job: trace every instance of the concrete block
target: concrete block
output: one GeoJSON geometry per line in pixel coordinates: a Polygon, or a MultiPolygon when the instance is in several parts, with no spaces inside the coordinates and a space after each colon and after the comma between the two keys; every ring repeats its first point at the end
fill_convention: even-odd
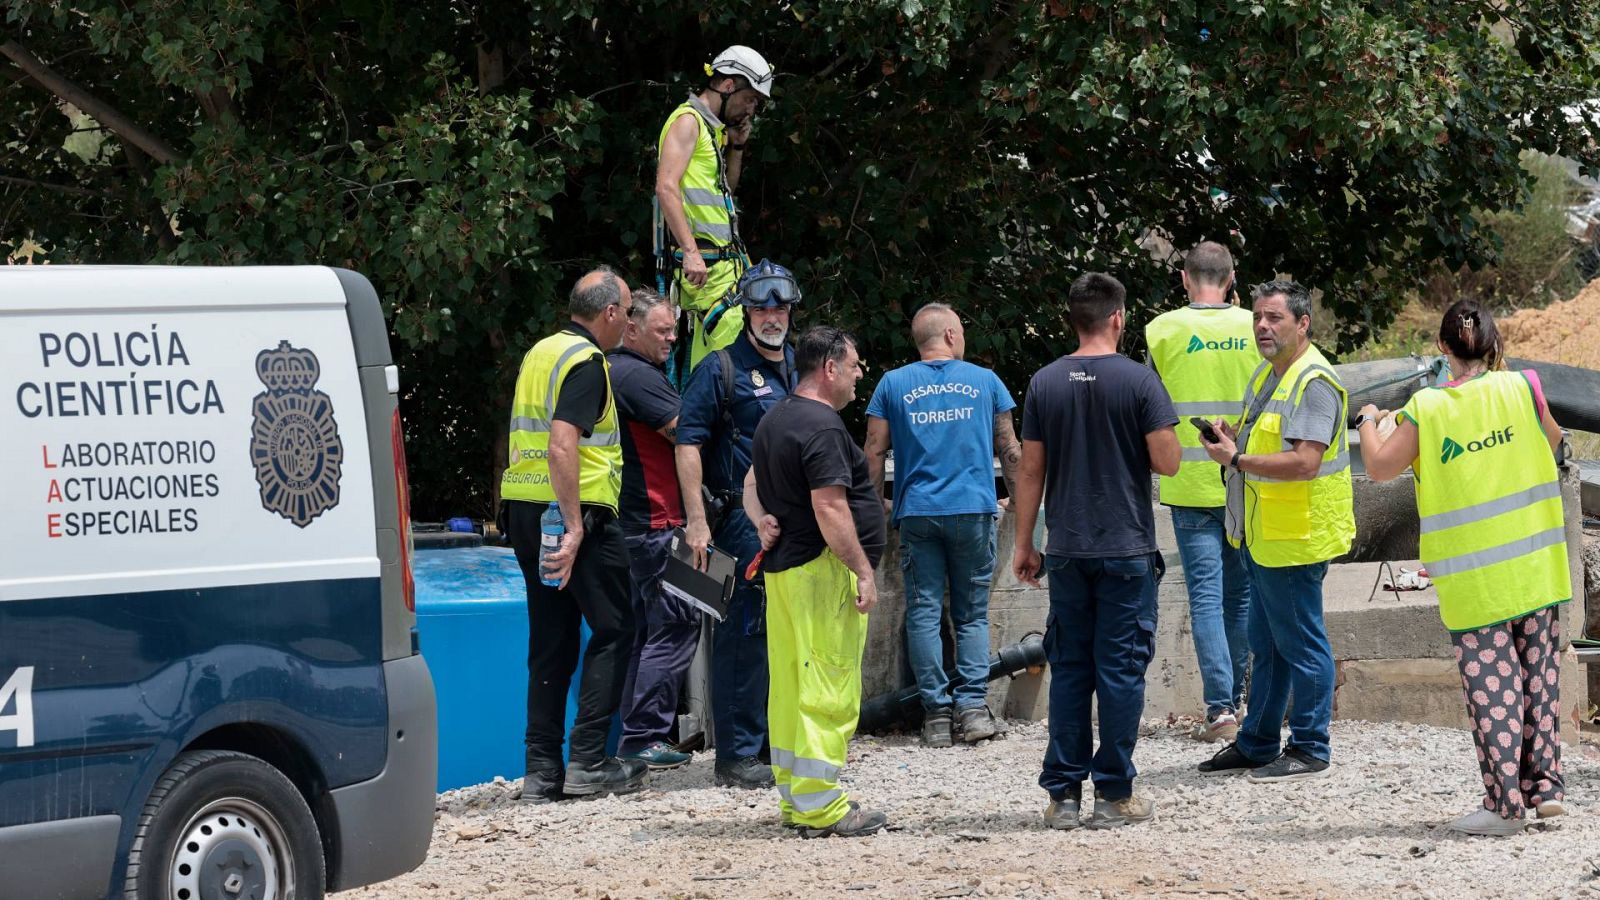
{"type": "MultiPolygon", "coordinates": [[[[1448,634],[1440,621],[1435,592],[1371,593],[1381,571],[1377,559],[1392,559],[1391,568],[1416,568],[1417,522],[1413,482],[1406,476],[1382,485],[1359,476],[1355,481],[1358,534],[1351,556],[1332,565],[1324,585],[1326,625],[1335,656],[1345,668],[1348,702],[1341,716],[1460,724],[1465,718],[1448,634]],[[1394,679],[1398,695],[1389,702],[1372,694],[1385,679],[1394,679]]],[[[1147,674],[1145,715],[1198,714],[1204,709],[1182,569],[1167,509],[1155,510],[1158,547],[1168,566],[1160,591],[1155,657],[1147,674]]],[[[871,620],[863,676],[866,697],[912,683],[904,649],[904,604],[896,533],[892,533],[878,576],[880,603],[871,620]]],[[[1049,591],[1019,583],[1012,575],[1015,517],[1008,512],[998,522],[996,571],[991,596],[991,650],[1022,639],[1028,632],[1045,630],[1049,591]]],[[[1579,474],[1575,466],[1562,474],[1573,569],[1575,601],[1562,608],[1563,637],[1579,635],[1585,607],[1600,611],[1600,537],[1592,537],[1585,552],[1578,503],[1579,474]]],[[[1018,718],[1037,719],[1047,715],[1048,673],[990,684],[990,707],[1018,718]]],[[[1578,669],[1563,674],[1563,705],[1568,711],[1587,709],[1590,688],[1588,674],[1578,669]]],[[[1045,545],[1042,513],[1034,539],[1041,548],[1045,545]]],[[[1600,666],[1594,668],[1595,689],[1600,692],[1600,666]]]]}
{"type": "Polygon", "coordinates": [[[1386,570],[1383,563],[1334,563],[1324,581],[1324,615],[1326,628],[1336,659],[1414,659],[1454,657],[1448,634],[1439,617],[1437,595],[1433,589],[1397,593],[1380,590],[1374,596],[1373,585],[1404,568],[1417,570],[1422,565],[1414,559],[1389,563],[1386,570]]]}
{"type": "Polygon", "coordinates": [[[1338,664],[1340,683],[1335,696],[1335,717],[1341,719],[1359,719],[1375,721],[1400,721],[1460,728],[1469,726],[1459,673],[1455,661],[1451,659],[1408,659],[1340,660],[1338,664]]]}

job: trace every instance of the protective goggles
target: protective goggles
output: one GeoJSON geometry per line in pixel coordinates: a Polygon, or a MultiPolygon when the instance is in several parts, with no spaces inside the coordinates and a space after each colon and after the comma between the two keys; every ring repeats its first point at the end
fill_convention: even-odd
{"type": "Polygon", "coordinates": [[[779,275],[756,276],[739,286],[740,304],[747,307],[764,308],[798,305],[802,296],[797,285],[792,278],[779,275]]]}

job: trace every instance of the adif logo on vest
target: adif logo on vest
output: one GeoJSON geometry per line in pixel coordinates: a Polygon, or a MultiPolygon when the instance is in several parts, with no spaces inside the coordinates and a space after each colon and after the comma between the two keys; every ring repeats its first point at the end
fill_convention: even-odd
{"type": "Polygon", "coordinates": [[[1443,439],[1440,456],[1441,464],[1446,464],[1468,452],[1476,452],[1509,443],[1513,439],[1512,426],[1508,426],[1502,429],[1492,432],[1486,437],[1480,440],[1472,441],[1463,446],[1447,436],[1443,439]]]}
{"type": "Polygon", "coordinates": [[[1192,335],[1186,351],[1191,354],[1205,350],[1216,350],[1220,351],[1235,350],[1245,350],[1249,344],[1242,338],[1231,338],[1221,341],[1203,341],[1196,335],[1192,335]]]}

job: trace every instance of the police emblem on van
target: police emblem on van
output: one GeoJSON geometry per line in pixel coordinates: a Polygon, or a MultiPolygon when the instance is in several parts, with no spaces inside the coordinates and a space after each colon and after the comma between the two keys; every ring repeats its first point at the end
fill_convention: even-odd
{"type": "Polygon", "coordinates": [[[256,373],[267,390],[254,397],[250,459],[255,469],[263,507],[303,528],[339,502],[343,449],[329,395],[316,389],[321,367],[314,353],[280,340],[276,349],[262,350],[256,358],[256,373]]]}

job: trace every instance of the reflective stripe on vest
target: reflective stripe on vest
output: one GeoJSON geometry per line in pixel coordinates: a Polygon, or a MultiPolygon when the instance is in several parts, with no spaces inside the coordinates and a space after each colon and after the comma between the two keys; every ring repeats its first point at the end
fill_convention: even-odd
{"type": "Polygon", "coordinates": [[[1150,357],[1174,403],[1179,420],[1175,430],[1183,451],[1178,475],[1160,477],[1160,503],[1190,507],[1223,507],[1225,498],[1221,467],[1203,450],[1197,429],[1188,421],[1197,416],[1208,420],[1237,416],[1239,399],[1260,356],[1254,345],[1251,311],[1231,306],[1215,308],[1184,307],[1159,316],[1147,326],[1145,334],[1150,357]]]}
{"type": "Polygon", "coordinates": [[[615,402],[609,387],[609,364],[597,346],[581,335],[563,331],[539,341],[524,357],[516,384],[509,433],[509,465],[502,478],[501,491],[503,498],[548,503],[556,500],[548,469],[549,437],[561,386],[576,365],[598,358],[606,369],[607,391],[604,407],[589,436],[579,438],[579,501],[617,509],[620,496],[622,455],[615,402]]]}
{"type": "Polygon", "coordinates": [[[1421,529],[1419,553],[1439,595],[1441,620],[1451,631],[1466,631],[1506,621],[1572,598],[1559,476],[1526,378],[1519,373],[1491,372],[1458,386],[1420,390],[1407,405],[1405,414],[1418,426],[1419,456],[1413,463],[1421,529]]]}
{"type": "MultiPolygon", "coordinates": [[[[1327,561],[1348,552],[1355,533],[1349,454],[1345,427],[1348,395],[1328,361],[1314,345],[1291,365],[1253,419],[1245,423],[1245,453],[1256,456],[1293,450],[1293,442],[1284,437],[1285,424],[1292,419],[1312,381],[1321,379],[1333,386],[1341,400],[1334,435],[1324,454],[1317,475],[1310,480],[1288,481],[1245,474],[1244,542],[1255,563],[1272,569],[1327,561]]],[[[1270,365],[1264,363],[1250,380],[1243,411],[1249,417],[1258,394],[1270,374],[1270,365]]]]}
{"type": "Polygon", "coordinates": [[[732,199],[725,190],[724,177],[720,148],[725,140],[725,128],[721,124],[713,126],[696,98],[692,98],[672,111],[658,137],[658,154],[672,125],[683,115],[692,115],[697,121],[697,134],[693,152],[680,182],[683,209],[694,237],[721,246],[733,244],[735,237],[732,199]]]}

